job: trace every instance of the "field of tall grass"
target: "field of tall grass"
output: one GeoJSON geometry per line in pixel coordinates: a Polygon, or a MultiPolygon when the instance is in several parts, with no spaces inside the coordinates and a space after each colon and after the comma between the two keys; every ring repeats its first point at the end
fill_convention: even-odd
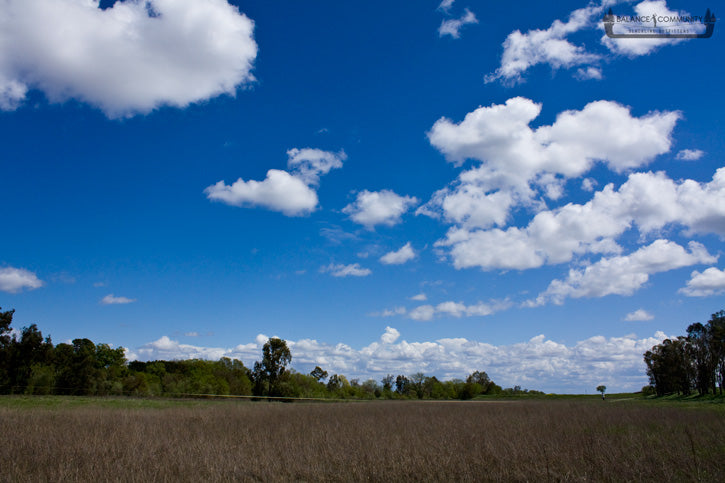
{"type": "Polygon", "coordinates": [[[467,481],[496,480],[519,481],[725,481],[725,412],[634,403],[566,400],[437,402],[293,403],[242,402],[134,403],[100,401],[74,404],[61,402],[40,405],[0,404],[0,481],[356,481],[467,481]]]}

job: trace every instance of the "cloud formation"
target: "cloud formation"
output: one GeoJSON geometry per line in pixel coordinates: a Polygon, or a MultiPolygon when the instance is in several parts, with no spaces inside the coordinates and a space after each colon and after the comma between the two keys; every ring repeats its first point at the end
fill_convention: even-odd
{"type": "Polygon", "coordinates": [[[402,247],[396,251],[392,251],[384,255],[380,259],[381,263],[388,265],[397,265],[405,263],[415,258],[416,256],[416,252],[412,247],[410,241],[402,247]]]}
{"type": "Polygon", "coordinates": [[[624,318],[625,321],[646,321],[653,320],[654,316],[650,313],[643,309],[639,309],[627,314],[624,318]]]}
{"type": "Polygon", "coordinates": [[[18,293],[25,289],[32,290],[42,287],[45,283],[39,279],[35,273],[25,269],[12,267],[6,267],[4,268],[0,268],[0,291],[11,293],[18,293]]]}
{"type": "Polygon", "coordinates": [[[718,295],[725,293],[725,270],[720,270],[714,267],[710,267],[702,272],[696,271],[692,271],[690,280],[687,281],[686,287],[681,288],[679,292],[691,297],[704,297],[718,295]]]}
{"type": "Polygon", "coordinates": [[[705,154],[704,151],[697,149],[685,149],[678,152],[676,156],[676,160],[693,161],[698,160],[705,154]]]}
{"type": "Polygon", "coordinates": [[[460,29],[466,25],[479,23],[474,13],[467,8],[466,9],[460,18],[443,20],[438,30],[439,37],[443,37],[444,35],[448,35],[455,39],[460,38],[460,29]]]}
{"type": "Polygon", "coordinates": [[[717,257],[709,254],[702,244],[692,241],[688,245],[690,251],[671,241],[659,239],[647,246],[639,249],[630,255],[604,258],[582,269],[571,269],[565,280],[553,280],[545,291],[527,305],[538,306],[550,302],[561,305],[566,298],[601,297],[608,295],[617,295],[630,296],[648,282],[650,275],[697,264],[715,263],[717,257]]]}
{"type": "Polygon", "coordinates": [[[127,304],[131,303],[136,302],[136,299],[133,299],[121,296],[122,297],[117,297],[112,294],[108,294],[101,299],[100,304],[104,305],[127,304]]]}
{"type": "MultiPolygon", "coordinates": [[[[567,345],[546,338],[543,334],[515,344],[497,346],[484,342],[460,338],[445,338],[432,341],[407,342],[396,328],[386,327],[380,339],[358,350],[343,343],[331,344],[310,339],[287,342],[293,355],[293,367],[302,372],[308,372],[318,365],[329,372],[343,374],[350,378],[379,380],[387,374],[410,374],[421,372],[444,379],[464,378],[475,370],[484,370],[499,384],[507,388],[515,385],[547,391],[582,393],[604,382],[612,391],[635,391],[648,384],[642,354],[667,337],[663,332],[656,332],[653,336],[640,338],[634,335],[619,337],[596,336],[567,345]]],[[[254,342],[223,348],[194,346],[180,343],[165,336],[143,346],[129,354],[129,358],[145,360],[163,359],[167,360],[195,358],[215,359],[229,357],[241,359],[248,367],[261,357],[261,349],[268,336],[260,334],[254,342]]]]}
{"type": "Polygon", "coordinates": [[[24,100],[29,90],[38,89],[53,103],[74,99],[99,108],[109,117],[115,118],[148,112],[162,106],[183,107],[224,94],[234,95],[237,88],[253,81],[252,69],[257,53],[257,45],[253,37],[254,22],[225,0],[171,0],[121,1],[102,11],[94,0],[3,0],[0,12],[0,109],[16,109],[24,100]]]}
{"type": "Polygon", "coordinates": [[[362,225],[371,230],[377,225],[392,226],[400,223],[402,215],[418,203],[417,198],[409,196],[401,196],[390,190],[383,190],[376,192],[372,192],[367,190],[363,190],[357,194],[356,200],[343,208],[343,213],[348,214],[353,221],[362,225]]]}
{"type": "Polygon", "coordinates": [[[287,150],[289,168],[291,172],[275,169],[268,170],[266,177],[263,181],[250,180],[246,181],[240,178],[229,186],[223,180],[206,188],[204,192],[209,200],[222,202],[229,205],[241,207],[251,207],[258,206],[290,216],[304,216],[314,211],[318,204],[317,194],[313,186],[318,186],[320,176],[326,174],[332,169],[342,167],[342,163],[346,158],[344,151],[334,153],[310,148],[298,149],[287,150]]]}
{"type": "Polygon", "coordinates": [[[346,277],[351,276],[358,277],[362,277],[370,275],[372,271],[366,268],[362,268],[358,263],[346,265],[340,264],[331,264],[320,269],[320,273],[329,273],[335,277],[346,277]]]}

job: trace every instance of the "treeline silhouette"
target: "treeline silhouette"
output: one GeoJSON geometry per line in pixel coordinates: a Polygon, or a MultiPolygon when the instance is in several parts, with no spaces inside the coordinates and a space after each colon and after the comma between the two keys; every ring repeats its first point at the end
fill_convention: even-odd
{"type": "Polygon", "coordinates": [[[723,385],[725,378],[725,309],[713,314],[707,324],[695,323],[688,326],[686,331],[687,335],[665,340],[645,353],[644,357],[651,386],[643,388],[645,392],[654,393],[660,396],[671,394],[691,395],[696,392],[701,395],[723,393],[723,385]]]}
{"type": "Polygon", "coordinates": [[[307,375],[287,368],[293,356],[283,339],[271,338],[262,348],[262,360],[255,362],[251,370],[239,360],[225,357],[215,361],[196,359],[184,360],[126,361],[124,347],[113,348],[106,344],[96,344],[88,339],[76,339],[69,343],[53,344],[50,337],[45,338],[34,323],[17,333],[11,327],[14,310],[3,312],[0,307],[0,394],[120,395],[145,396],[229,395],[290,398],[386,399],[470,399],[480,395],[495,394],[508,395],[544,393],[514,387],[503,389],[492,381],[484,371],[475,371],[464,380],[456,379],[445,381],[419,373],[408,375],[387,375],[381,381],[350,379],[341,374],[330,374],[318,366],[307,375]]]}

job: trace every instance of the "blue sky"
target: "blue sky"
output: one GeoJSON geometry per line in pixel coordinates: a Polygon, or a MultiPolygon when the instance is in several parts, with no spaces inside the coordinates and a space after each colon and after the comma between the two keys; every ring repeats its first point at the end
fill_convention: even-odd
{"type": "Polygon", "coordinates": [[[721,258],[725,233],[725,183],[720,25],[710,39],[607,39],[600,25],[605,8],[623,15],[704,15],[707,2],[488,2],[334,2],[189,0],[101,3],[85,0],[6,0],[0,15],[0,213],[5,233],[0,240],[0,307],[16,309],[15,328],[35,323],[57,343],[82,337],[127,348],[132,359],[238,356],[250,367],[268,336],[282,336],[292,347],[294,368],[305,372],[316,366],[362,379],[420,371],[445,379],[485,369],[498,384],[561,392],[586,392],[603,382],[612,390],[636,390],[646,383],[642,352],[724,307],[725,273],[721,258]]]}

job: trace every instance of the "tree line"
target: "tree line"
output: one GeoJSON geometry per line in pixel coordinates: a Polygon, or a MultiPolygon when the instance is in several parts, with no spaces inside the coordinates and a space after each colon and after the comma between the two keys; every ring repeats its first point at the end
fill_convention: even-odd
{"type": "Polygon", "coordinates": [[[410,375],[387,375],[379,381],[350,379],[341,374],[330,374],[319,366],[306,375],[290,368],[292,354],[285,341],[278,338],[270,338],[262,347],[262,359],[249,368],[239,360],[225,357],[215,361],[197,359],[183,360],[126,361],[124,347],[113,348],[106,344],[96,344],[88,339],[76,339],[69,343],[53,344],[50,337],[44,337],[35,324],[23,328],[18,334],[11,327],[14,310],[3,312],[0,307],[0,394],[128,395],[139,396],[232,395],[269,397],[363,399],[470,399],[480,395],[544,394],[538,391],[529,391],[518,386],[502,390],[484,371],[475,371],[466,378],[443,381],[420,372],[410,375]]]}
{"type": "Polygon", "coordinates": [[[725,309],[713,314],[707,324],[693,323],[687,327],[686,335],[671,339],[666,339],[645,353],[644,357],[651,386],[643,388],[645,392],[654,393],[659,396],[671,394],[691,395],[696,392],[701,395],[723,393],[723,385],[725,381],[725,309]]]}

